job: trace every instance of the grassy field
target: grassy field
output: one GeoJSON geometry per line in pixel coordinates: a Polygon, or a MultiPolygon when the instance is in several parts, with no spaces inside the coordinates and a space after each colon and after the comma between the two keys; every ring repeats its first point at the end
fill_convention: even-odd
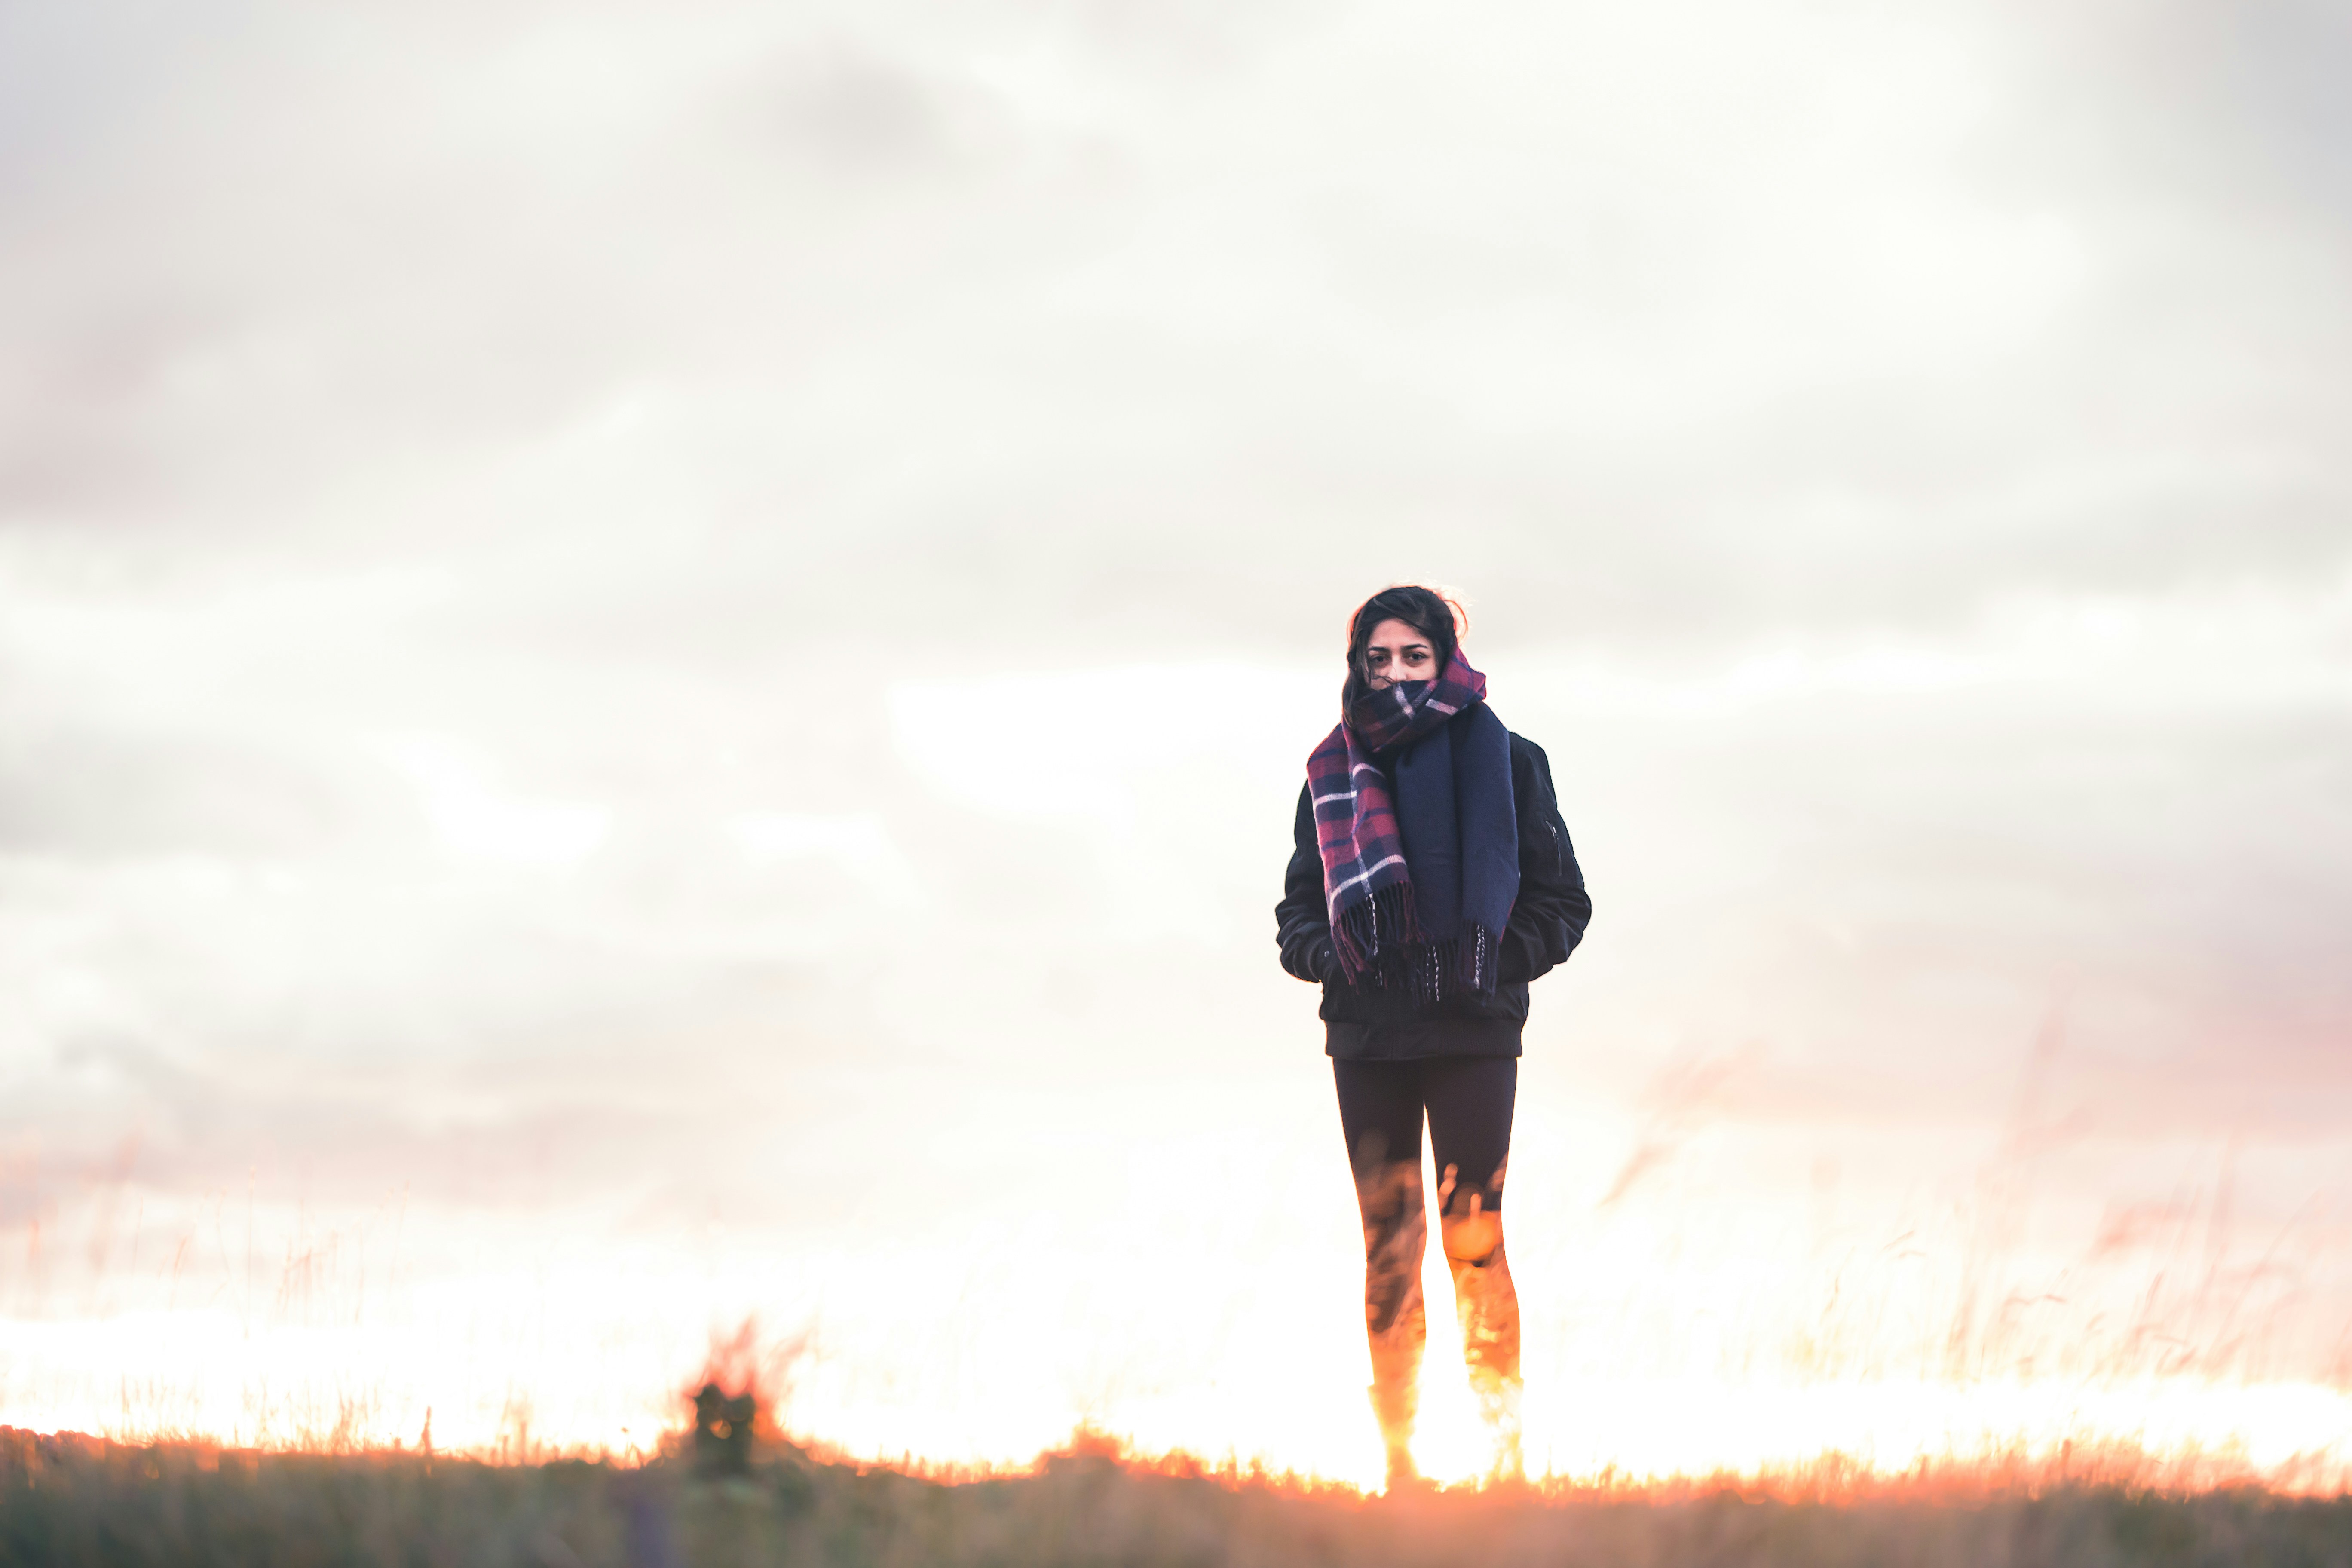
{"type": "Polygon", "coordinates": [[[717,1568],[732,1564],[894,1565],[1210,1564],[1567,1565],[2054,1565],[2259,1563],[2352,1565],[2352,1499],[2296,1499],[2247,1489],[2173,1494],[2080,1484],[2042,1490],[1879,1485],[1832,1501],[1700,1487],[1646,1496],[1585,1489],[1368,1500],[1246,1477],[1170,1474],[1083,1452],[1048,1458],[1030,1475],[947,1482],[877,1468],[822,1463],[786,1444],[765,1444],[746,1478],[703,1479],[679,1456],[638,1468],[571,1460],[510,1467],[403,1453],[347,1456],[248,1452],[185,1445],[142,1447],[0,1428],[0,1568],[129,1568],[135,1565],[398,1565],[402,1568],[717,1568]]]}

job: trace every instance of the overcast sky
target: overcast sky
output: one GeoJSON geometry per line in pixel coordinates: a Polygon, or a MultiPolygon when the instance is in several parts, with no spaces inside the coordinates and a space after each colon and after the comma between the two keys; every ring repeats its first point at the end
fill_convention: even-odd
{"type": "MultiPolygon", "coordinates": [[[[1275,968],[1272,918],[1302,758],[1332,719],[1348,610],[1400,578],[1458,588],[1501,717],[1547,747],[1598,906],[1588,948],[1536,990],[1515,1194],[1575,1214],[1669,1173],[1804,1202],[1961,1190],[2021,1135],[2065,1148],[2058,1254],[2178,1195],[2200,1151],[2235,1150],[2244,1243],[2315,1257],[2352,1230],[2352,818],[2351,11],[2315,0],[2231,5],[145,5],[84,1],[0,8],[0,1222],[68,1227],[110,1181],[164,1206],[255,1185],[332,1209],[408,1191],[450,1215],[597,1201],[623,1231],[717,1215],[858,1252],[1048,1190],[1099,1204],[1106,1150],[1188,1159],[1226,1134],[1329,1168],[1340,1250],[1351,1243],[1312,994],[1275,968]]],[[[32,1266],[0,1262],[0,1313],[97,1312],[35,1288],[32,1266]]],[[[1202,1202],[1247,1194],[1228,1159],[1202,1202]]]]}

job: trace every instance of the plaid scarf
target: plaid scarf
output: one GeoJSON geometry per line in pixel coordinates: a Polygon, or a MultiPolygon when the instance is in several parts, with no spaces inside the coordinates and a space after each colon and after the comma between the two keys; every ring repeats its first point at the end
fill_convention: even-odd
{"type": "Polygon", "coordinates": [[[1307,770],[1323,868],[1328,912],[1343,975],[1349,984],[1404,987],[1417,1001],[1434,1002],[1462,991],[1491,995],[1496,981],[1493,944],[1507,922],[1518,886],[1517,821],[1511,789],[1508,733],[1485,703],[1486,679],[1456,652],[1437,681],[1402,682],[1362,693],[1307,760],[1307,770]]]}

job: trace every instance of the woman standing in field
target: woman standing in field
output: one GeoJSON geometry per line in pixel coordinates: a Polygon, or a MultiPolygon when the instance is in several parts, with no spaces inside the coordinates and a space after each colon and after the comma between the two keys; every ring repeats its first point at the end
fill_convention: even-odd
{"type": "Polygon", "coordinates": [[[1426,1324],[1420,1276],[1426,1236],[1420,1142],[1425,1116],[1438,1173],[1442,1243],[1452,1275],[1471,1383],[1494,1438],[1496,1474],[1519,1475],[1519,1317],[1499,1218],[1529,983],[1566,959],[1582,936],[1591,910],[1541,748],[1507,731],[1485,702],[1486,679],[1460,656],[1458,607],[1427,587],[1396,586],[1373,596],[1350,619],[1341,721],[1308,756],[1278,922],[1281,960],[1288,973],[1323,985],[1322,1016],[1363,1225],[1372,1404],[1385,1442],[1391,1487],[1418,1478],[1410,1451],[1426,1324]]]}

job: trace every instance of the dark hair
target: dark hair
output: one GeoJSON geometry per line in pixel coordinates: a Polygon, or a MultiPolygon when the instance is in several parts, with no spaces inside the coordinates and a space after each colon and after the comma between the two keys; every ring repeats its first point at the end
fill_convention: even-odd
{"type": "Polygon", "coordinates": [[[1467,629],[1467,616],[1456,601],[1424,585],[1395,585],[1376,594],[1357,609],[1349,624],[1348,664],[1349,672],[1343,700],[1349,705],[1369,687],[1365,649],[1379,625],[1390,619],[1402,620],[1430,639],[1437,669],[1442,673],[1455,654],[1460,634],[1467,629]]]}

